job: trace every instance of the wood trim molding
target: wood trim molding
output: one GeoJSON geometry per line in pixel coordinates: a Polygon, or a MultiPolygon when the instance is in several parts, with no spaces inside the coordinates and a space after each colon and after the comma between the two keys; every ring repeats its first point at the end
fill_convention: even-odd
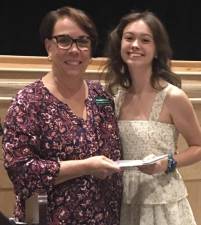
{"type": "MultiPolygon", "coordinates": [[[[21,71],[46,72],[50,70],[51,65],[47,58],[48,57],[34,56],[18,56],[0,55],[0,70],[1,72],[6,71],[21,71]]],[[[176,73],[180,75],[186,75],[184,76],[193,75],[201,75],[201,61],[190,61],[176,60],[172,60],[171,62],[172,70],[176,73]]],[[[107,58],[103,57],[99,57],[95,58],[92,58],[87,70],[87,73],[93,72],[101,72],[102,74],[102,65],[103,67],[107,60],[107,58]]]]}

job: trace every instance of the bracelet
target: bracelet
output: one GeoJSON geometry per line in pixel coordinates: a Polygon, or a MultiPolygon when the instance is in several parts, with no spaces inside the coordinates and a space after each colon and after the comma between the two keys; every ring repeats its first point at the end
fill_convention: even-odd
{"type": "Polygon", "coordinates": [[[177,165],[177,161],[173,158],[173,154],[171,153],[169,154],[168,155],[168,160],[167,171],[166,169],[165,173],[168,174],[175,171],[177,165]]]}

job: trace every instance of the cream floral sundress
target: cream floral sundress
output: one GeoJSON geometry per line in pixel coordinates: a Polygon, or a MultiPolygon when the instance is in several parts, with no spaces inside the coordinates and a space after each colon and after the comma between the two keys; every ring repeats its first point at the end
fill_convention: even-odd
{"type": "MultiPolygon", "coordinates": [[[[130,169],[125,169],[123,177],[124,187],[121,214],[121,225],[196,225],[187,197],[187,191],[181,176],[177,170],[173,173],[168,174],[162,173],[155,175],[150,175],[144,174],[135,168],[130,169]]],[[[132,159],[142,159],[151,154],[158,155],[166,154],[175,152],[178,138],[178,132],[176,128],[173,124],[162,123],[158,121],[159,117],[167,92],[172,85],[170,84],[156,94],[156,95],[148,121],[136,120],[119,120],[118,122],[121,140],[123,147],[123,156],[125,160],[132,159]]],[[[119,91],[115,99],[117,115],[118,116],[120,110],[126,91],[119,91]]]]}

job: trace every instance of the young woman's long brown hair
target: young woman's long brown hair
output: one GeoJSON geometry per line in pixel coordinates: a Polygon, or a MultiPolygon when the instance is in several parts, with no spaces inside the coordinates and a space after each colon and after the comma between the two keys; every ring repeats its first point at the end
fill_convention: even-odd
{"type": "Polygon", "coordinates": [[[135,21],[142,20],[147,24],[151,31],[153,35],[154,42],[156,47],[156,56],[153,60],[152,64],[152,68],[151,85],[156,88],[157,81],[161,78],[179,87],[181,86],[181,82],[179,78],[171,70],[171,63],[172,51],[169,43],[169,39],[166,31],[164,27],[160,21],[153,13],[148,11],[142,12],[132,12],[123,17],[120,21],[119,25],[109,34],[105,57],[109,57],[105,67],[106,73],[106,80],[107,88],[110,93],[114,94],[117,86],[128,89],[132,83],[128,69],[127,65],[123,61],[121,57],[120,51],[121,47],[121,41],[124,29],[130,23],[135,21]]]}

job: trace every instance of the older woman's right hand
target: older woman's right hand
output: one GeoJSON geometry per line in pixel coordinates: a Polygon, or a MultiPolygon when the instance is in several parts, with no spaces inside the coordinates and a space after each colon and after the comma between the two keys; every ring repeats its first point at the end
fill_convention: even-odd
{"type": "Polygon", "coordinates": [[[104,179],[109,176],[113,174],[114,173],[120,172],[121,170],[117,163],[116,163],[112,160],[104,156],[95,156],[87,159],[86,160],[89,167],[88,167],[89,169],[88,174],[91,175],[92,175],[100,179],[104,179]]]}

